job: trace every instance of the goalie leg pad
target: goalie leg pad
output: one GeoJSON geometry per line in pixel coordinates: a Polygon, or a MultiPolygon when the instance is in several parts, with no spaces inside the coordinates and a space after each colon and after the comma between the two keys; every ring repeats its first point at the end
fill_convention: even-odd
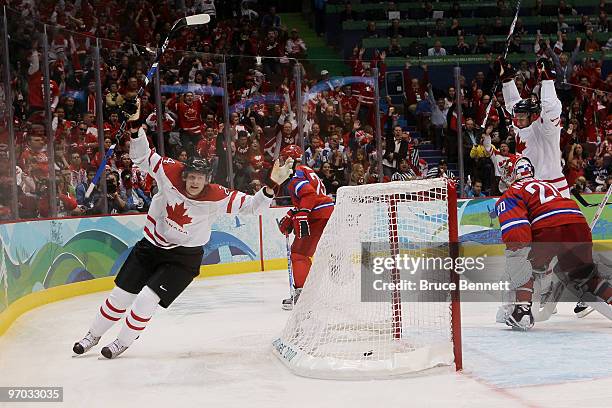
{"type": "Polygon", "coordinates": [[[530,248],[526,247],[514,251],[508,250],[505,251],[505,267],[502,279],[508,281],[510,290],[502,293],[502,304],[497,311],[496,318],[496,323],[506,323],[507,319],[514,310],[514,305],[517,299],[517,289],[523,286],[533,278],[533,271],[528,256],[530,252],[530,248]]]}
{"type": "Polygon", "coordinates": [[[509,283],[509,287],[514,290],[526,284],[529,280],[533,278],[533,270],[530,262],[528,259],[530,248],[526,247],[514,251],[506,250],[505,253],[506,260],[505,275],[509,283]]]}

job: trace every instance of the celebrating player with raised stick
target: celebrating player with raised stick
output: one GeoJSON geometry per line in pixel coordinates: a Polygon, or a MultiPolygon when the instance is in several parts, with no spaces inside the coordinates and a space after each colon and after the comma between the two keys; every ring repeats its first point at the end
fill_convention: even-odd
{"type": "Polygon", "coordinates": [[[115,358],[127,349],[144,329],[159,305],[166,308],[179,296],[199,273],[203,252],[203,246],[210,240],[211,224],[218,213],[260,214],[268,208],[274,195],[274,189],[288,178],[294,162],[288,159],[282,168],[277,161],[272,170],[266,187],[252,196],[217,185],[209,183],[212,167],[206,159],[194,158],[188,160],[185,164],[166,157],[162,157],[150,148],[144,131],[139,121],[140,101],[137,112],[129,118],[131,126],[130,158],[140,168],[147,171],[157,182],[160,191],[153,197],[146,219],[143,239],[136,244],[115,278],[116,285],[99,309],[87,334],[83,339],[74,344],[73,351],[77,354],[83,354],[97,344],[104,333],[129,310],[117,338],[102,349],[102,355],[107,358],[115,358]]]}
{"type": "Polygon", "coordinates": [[[502,84],[502,90],[506,109],[512,116],[512,125],[515,129],[516,139],[516,153],[522,155],[530,160],[536,171],[535,177],[552,184],[566,198],[570,197],[568,184],[562,171],[560,144],[562,103],[557,96],[554,84],[556,74],[549,60],[541,57],[536,64],[540,86],[540,99],[535,95],[526,99],[522,99],[514,81],[515,70],[503,59],[499,58],[494,64],[494,68],[502,84]]]}
{"type": "MultiPolygon", "coordinates": [[[[320,179],[312,169],[303,165],[296,165],[288,186],[292,202],[295,207],[288,211],[287,215],[279,222],[279,230],[286,235],[294,232],[295,238],[291,246],[290,258],[294,281],[295,291],[290,298],[283,300],[282,305],[284,310],[291,310],[298,299],[312,264],[311,257],[313,256],[324,229],[333,211],[334,202],[326,193],[325,187],[320,179]]],[[[302,149],[296,145],[288,145],[280,153],[281,161],[294,160],[296,164],[301,161],[303,153],[302,149]]]]}
{"type": "Polygon", "coordinates": [[[507,163],[504,170],[504,176],[509,187],[495,205],[499,217],[503,240],[506,245],[506,272],[516,296],[505,318],[505,323],[515,329],[527,330],[534,326],[534,318],[531,310],[534,281],[534,272],[544,273],[554,257],[558,257],[554,270],[561,281],[573,294],[590,302],[599,302],[594,307],[608,317],[612,317],[612,288],[605,278],[599,274],[593,260],[591,230],[583,214],[573,200],[563,197],[554,185],[534,177],[534,167],[527,157],[513,156],[507,163]]]}
{"type": "MultiPolygon", "coordinates": [[[[516,139],[516,153],[520,154],[529,159],[534,166],[536,172],[535,177],[552,184],[566,198],[570,198],[570,190],[562,170],[560,143],[562,103],[557,96],[554,84],[556,73],[550,60],[541,57],[536,63],[540,92],[539,98],[533,94],[530,98],[522,99],[514,81],[515,70],[501,57],[494,63],[494,69],[502,84],[502,90],[506,109],[512,116],[512,125],[515,129],[516,139]]],[[[587,306],[579,302],[574,310],[578,316],[582,316],[587,306]]]]}

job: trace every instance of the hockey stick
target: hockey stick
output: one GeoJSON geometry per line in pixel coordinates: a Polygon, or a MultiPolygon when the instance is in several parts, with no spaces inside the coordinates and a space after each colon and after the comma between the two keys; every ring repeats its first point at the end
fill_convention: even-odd
{"type": "Polygon", "coordinates": [[[603,211],[609,199],[612,194],[612,185],[610,185],[601,203],[600,203],[598,208],[593,219],[590,224],[591,231],[592,230],[593,230],[603,211]]]}
{"type": "Polygon", "coordinates": [[[608,205],[612,205],[612,203],[607,203],[605,202],[609,200],[604,196],[604,201],[598,204],[592,204],[587,202],[578,191],[572,189],[572,193],[576,199],[581,204],[585,207],[596,207],[608,205]]]}
{"type": "Polygon", "coordinates": [[[295,292],[293,275],[291,257],[291,249],[289,239],[289,234],[285,234],[286,240],[287,262],[288,265],[287,270],[288,268],[289,282],[289,291],[290,297],[292,301],[292,309],[295,305],[295,292]]]}
{"type": "MultiPolygon", "coordinates": [[[[183,28],[206,24],[210,22],[210,16],[207,14],[199,14],[181,18],[176,21],[167,35],[160,48],[158,48],[154,61],[147,73],[143,85],[139,90],[137,95],[137,99],[142,97],[147,87],[153,78],[158,69],[159,63],[168,46],[171,38],[174,33],[183,28]]],[[[127,120],[123,120],[118,130],[115,135],[115,143],[110,146],[99,167],[94,178],[88,188],[85,194],[85,198],[89,198],[94,189],[98,184],[106,166],[107,161],[112,155],[119,141],[127,126],[127,120]]]]}
{"type": "MultiPolygon", "coordinates": [[[[521,0],[517,0],[516,12],[513,20],[511,24],[509,29],[509,33],[507,37],[503,56],[504,60],[507,56],[509,47],[516,24],[520,10],[521,0]]],[[[493,99],[496,90],[499,85],[499,80],[497,77],[492,87],[490,100],[485,112],[485,117],[481,126],[482,130],[486,127],[486,123],[489,117],[489,113],[493,103],[493,99]]]]}
{"type": "Polygon", "coordinates": [[[587,202],[576,189],[572,189],[571,191],[572,195],[576,198],[579,203],[585,207],[594,207],[599,205],[597,204],[592,204],[587,202]]]}

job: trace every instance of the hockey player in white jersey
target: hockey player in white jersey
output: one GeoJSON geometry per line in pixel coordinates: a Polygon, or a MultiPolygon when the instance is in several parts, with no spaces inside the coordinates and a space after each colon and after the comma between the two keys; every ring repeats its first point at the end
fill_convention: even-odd
{"type": "Polygon", "coordinates": [[[124,352],[143,331],[159,305],[166,308],[178,297],[199,273],[203,252],[203,247],[210,239],[211,225],[220,213],[245,214],[260,214],[268,208],[274,196],[274,189],[287,179],[292,170],[292,159],[282,167],[276,162],[271,172],[266,187],[252,196],[214,184],[209,184],[212,168],[207,160],[197,158],[188,160],[185,164],[160,155],[150,148],[144,131],[141,126],[138,113],[130,117],[131,134],[130,157],[137,166],[146,171],[156,180],[159,191],[153,198],[146,219],[143,238],[136,244],[115,278],[116,285],[99,309],[86,336],[74,344],[73,351],[77,354],[85,353],[98,343],[102,335],[117,321],[125,317],[118,338],[100,350],[103,356],[110,359],[124,352]]]}
{"type": "MultiPolygon", "coordinates": [[[[502,84],[502,89],[506,110],[512,115],[512,125],[515,129],[516,139],[516,153],[528,158],[535,168],[535,178],[542,180],[551,184],[566,198],[570,198],[570,190],[566,179],[562,171],[560,141],[562,104],[557,96],[554,84],[556,73],[550,60],[543,58],[537,59],[536,66],[540,88],[540,94],[539,99],[535,96],[525,99],[521,97],[514,81],[515,71],[501,56],[494,62],[494,69],[502,84]]],[[[588,308],[584,303],[579,302],[573,311],[580,317],[588,308]]]]}
{"type": "Polygon", "coordinates": [[[514,81],[515,70],[503,59],[499,58],[494,64],[495,71],[502,83],[502,90],[506,109],[512,116],[512,125],[515,129],[516,139],[516,153],[528,158],[532,162],[536,172],[535,177],[546,182],[553,184],[563,197],[570,198],[570,193],[567,181],[562,171],[560,143],[562,103],[557,96],[554,84],[556,74],[550,61],[545,58],[541,58],[537,61],[536,66],[540,83],[540,94],[539,101],[536,96],[526,99],[522,99],[514,81]]]}

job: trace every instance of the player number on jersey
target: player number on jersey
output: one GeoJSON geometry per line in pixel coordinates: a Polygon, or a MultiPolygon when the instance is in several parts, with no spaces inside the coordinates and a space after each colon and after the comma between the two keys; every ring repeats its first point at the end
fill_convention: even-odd
{"type": "Polygon", "coordinates": [[[539,196],[540,203],[544,204],[552,200],[557,197],[561,197],[561,195],[557,189],[553,185],[543,182],[530,182],[524,189],[531,194],[536,194],[536,189],[539,196]]]}
{"type": "Polygon", "coordinates": [[[313,172],[309,174],[312,179],[312,181],[314,181],[315,186],[315,190],[317,194],[321,194],[326,195],[326,191],[325,186],[322,181],[316,173],[313,172]]]}

